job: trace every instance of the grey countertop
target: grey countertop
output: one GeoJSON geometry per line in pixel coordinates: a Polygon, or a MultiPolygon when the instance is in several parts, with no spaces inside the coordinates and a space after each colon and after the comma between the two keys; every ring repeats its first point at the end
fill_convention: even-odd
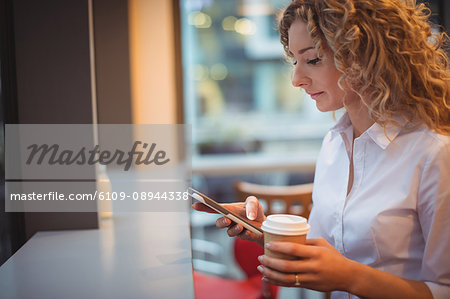
{"type": "Polygon", "coordinates": [[[156,212],[154,213],[125,213],[103,221],[101,229],[89,230],[40,232],[36,234],[0,268],[0,298],[66,298],[137,298],[194,298],[189,227],[189,214],[185,212],[156,212]]]}

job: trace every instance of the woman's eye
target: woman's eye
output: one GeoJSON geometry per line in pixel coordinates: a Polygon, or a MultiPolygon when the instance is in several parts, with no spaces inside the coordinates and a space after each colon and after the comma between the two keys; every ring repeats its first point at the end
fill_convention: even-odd
{"type": "Polygon", "coordinates": [[[308,60],[307,59],[307,64],[317,65],[316,64],[321,61],[321,59],[319,58],[314,58],[316,59],[308,60]]]}

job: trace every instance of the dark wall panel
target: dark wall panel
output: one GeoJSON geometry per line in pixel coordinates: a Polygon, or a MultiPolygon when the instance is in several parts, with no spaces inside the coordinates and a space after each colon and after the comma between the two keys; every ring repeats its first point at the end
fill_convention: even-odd
{"type": "MultiPolygon", "coordinates": [[[[88,124],[93,122],[91,94],[91,82],[89,40],[89,12],[87,0],[14,0],[14,22],[15,30],[18,118],[20,124],[88,124]]],[[[25,226],[27,237],[33,235],[36,231],[62,229],[81,229],[98,227],[97,213],[25,213],[25,226]]]]}
{"type": "Polygon", "coordinates": [[[17,107],[16,94],[14,42],[12,11],[12,2],[9,0],[0,0],[0,64],[1,68],[0,77],[1,86],[0,91],[0,121],[1,125],[0,130],[0,266],[25,243],[24,219],[24,213],[5,213],[5,150],[4,135],[5,131],[4,126],[5,123],[17,123],[17,107]]]}
{"type": "Polygon", "coordinates": [[[19,115],[19,123],[92,123],[89,45],[88,0],[39,0],[14,0],[14,8],[18,93],[19,115]]]}

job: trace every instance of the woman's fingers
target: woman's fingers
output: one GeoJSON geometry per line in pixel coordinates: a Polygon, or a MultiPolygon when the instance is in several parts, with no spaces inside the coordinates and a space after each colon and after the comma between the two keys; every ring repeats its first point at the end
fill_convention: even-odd
{"type": "Polygon", "coordinates": [[[260,271],[263,276],[272,280],[291,285],[296,283],[295,282],[295,274],[289,273],[284,273],[273,270],[267,267],[261,266],[261,265],[257,267],[258,271],[260,271]]]}
{"type": "Polygon", "coordinates": [[[240,238],[244,240],[254,241],[258,239],[258,236],[251,232],[247,230],[243,230],[238,236],[240,238]]]}
{"type": "Polygon", "coordinates": [[[290,274],[294,276],[289,280],[293,282],[287,282],[275,280],[269,277],[264,276],[262,279],[264,281],[271,284],[276,285],[288,287],[299,287],[311,289],[315,290],[314,285],[314,284],[310,283],[315,281],[315,278],[310,275],[298,274],[298,280],[299,284],[295,286],[295,274],[290,274]]]}
{"type": "Polygon", "coordinates": [[[258,215],[259,202],[255,196],[250,196],[246,199],[245,203],[246,213],[247,218],[251,220],[256,220],[256,219],[258,215]]]}
{"type": "Polygon", "coordinates": [[[266,248],[271,249],[269,250],[274,251],[291,255],[302,258],[311,258],[316,256],[317,252],[317,247],[289,242],[271,242],[267,244],[266,243],[266,248]]]}
{"type": "Polygon", "coordinates": [[[339,252],[323,239],[308,239],[305,245],[296,243],[286,242],[270,242],[268,248],[272,251],[299,257],[302,259],[296,260],[286,260],[265,256],[261,256],[259,270],[265,276],[269,282],[281,285],[299,286],[320,291],[329,291],[335,289],[345,289],[348,278],[351,273],[351,268],[347,266],[348,260],[343,256],[339,252]],[[344,269],[341,271],[337,270],[344,269]]]}
{"type": "Polygon", "coordinates": [[[253,240],[258,239],[258,236],[251,232],[245,229],[240,225],[237,224],[233,225],[234,223],[229,219],[225,217],[221,217],[216,220],[216,227],[221,228],[228,228],[227,232],[230,237],[238,236],[242,239],[247,240],[253,240]]]}
{"type": "Polygon", "coordinates": [[[221,204],[223,207],[239,215],[244,216],[245,216],[245,205],[243,202],[239,202],[237,203],[233,203],[221,204]]]}
{"type": "Polygon", "coordinates": [[[307,283],[311,282],[315,280],[315,275],[307,273],[303,275],[301,272],[297,273],[285,273],[276,271],[270,268],[259,265],[258,269],[263,275],[267,279],[271,281],[275,284],[290,286],[294,286],[298,280],[299,285],[295,286],[301,286],[302,282],[307,283]],[[297,279],[296,277],[297,274],[297,279]]]}
{"type": "Polygon", "coordinates": [[[216,227],[220,228],[224,228],[229,227],[227,231],[227,233],[230,237],[234,237],[237,236],[245,240],[253,240],[257,238],[257,236],[253,233],[249,231],[244,229],[241,225],[236,224],[232,225],[233,222],[229,219],[225,217],[222,217],[216,220],[216,227]]]}
{"type": "Polygon", "coordinates": [[[259,260],[263,266],[268,267],[274,270],[281,272],[289,273],[312,272],[316,270],[314,266],[314,262],[307,260],[288,260],[275,258],[266,256],[267,255],[263,255],[258,257],[259,260]]]}
{"type": "Polygon", "coordinates": [[[216,220],[216,227],[221,228],[225,228],[229,226],[230,224],[231,226],[232,221],[229,219],[225,217],[221,217],[216,220]]]}
{"type": "Polygon", "coordinates": [[[305,245],[319,246],[325,246],[323,247],[332,246],[323,238],[314,238],[310,239],[306,239],[305,245]]]}
{"type": "Polygon", "coordinates": [[[240,235],[243,230],[243,228],[240,224],[236,224],[232,226],[227,230],[227,234],[231,237],[234,237],[240,235]]]}
{"type": "MultiPolygon", "coordinates": [[[[227,204],[222,204],[223,207],[228,209],[234,213],[244,218],[249,218],[250,215],[250,222],[257,226],[261,226],[261,224],[264,219],[264,215],[261,207],[259,203],[256,198],[251,196],[246,202],[233,203],[227,204]]],[[[243,228],[243,226],[236,223],[225,217],[221,217],[216,220],[216,227],[223,229],[223,228],[227,228],[227,234],[231,237],[238,237],[245,240],[249,240],[256,241],[262,245],[262,237],[251,232],[243,228]]],[[[195,210],[212,213],[218,213],[201,202],[195,202],[192,206],[195,210]]]]}

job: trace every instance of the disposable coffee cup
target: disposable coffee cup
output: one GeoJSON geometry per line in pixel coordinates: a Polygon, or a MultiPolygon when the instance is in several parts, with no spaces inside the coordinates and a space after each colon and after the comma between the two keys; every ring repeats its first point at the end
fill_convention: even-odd
{"type": "MultiPolygon", "coordinates": [[[[264,245],[271,241],[299,243],[300,244],[305,244],[307,233],[311,230],[306,218],[300,216],[284,214],[275,214],[273,215],[269,215],[262,224],[261,228],[264,232],[264,245]]],[[[283,259],[293,260],[299,258],[294,256],[272,251],[266,248],[265,249],[265,255],[272,257],[283,259]]]]}

